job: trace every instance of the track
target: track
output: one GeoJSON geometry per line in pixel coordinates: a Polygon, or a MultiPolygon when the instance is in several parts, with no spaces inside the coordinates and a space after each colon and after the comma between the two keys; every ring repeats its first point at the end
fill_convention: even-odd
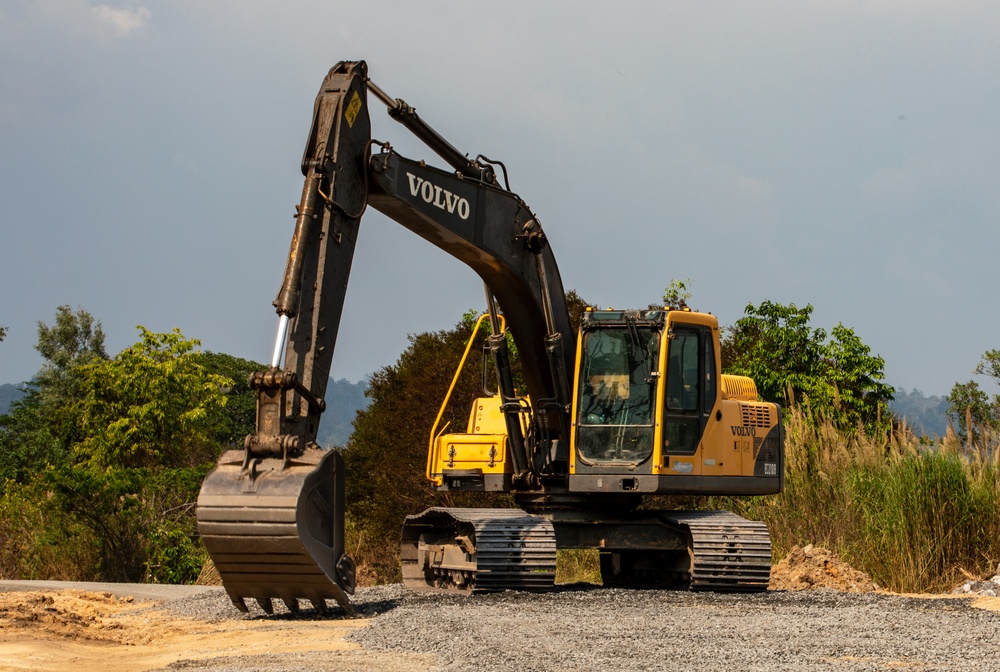
{"type": "Polygon", "coordinates": [[[442,589],[473,593],[497,592],[507,590],[546,591],[553,587],[555,578],[556,544],[553,527],[547,520],[516,509],[461,509],[437,507],[407,518],[403,526],[401,546],[402,573],[405,586],[414,590],[442,589]]]}
{"type": "Polygon", "coordinates": [[[759,592],[767,589],[770,575],[771,557],[771,543],[766,525],[762,522],[748,520],[727,511],[670,512],[666,517],[670,522],[688,529],[691,539],[691,565],[689,589],[694,591],[741,592],[759,592]]]}

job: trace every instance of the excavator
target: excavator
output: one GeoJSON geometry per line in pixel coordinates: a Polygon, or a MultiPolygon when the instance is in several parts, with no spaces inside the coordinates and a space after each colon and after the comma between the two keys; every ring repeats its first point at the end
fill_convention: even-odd
{"type": "Polygon", "coordinates": [[[474,403],[464,433],[431,429],[426,476],[438,491],[509,493],[518,508],[433,508],[407,517],[401,531],[400,554],[404,584],[413,589],[478,593],[508,590],[545,591],[554,587],[557,549],[598,549],[603,585],[749,592],[767,590],[772,549],[766,525],[725,511],[684,511],[646,508],[651,495],[767,495],[783,489],[784,445],[780,407],[760,401],[752,378],[721,373],[720,326],[713,315],[676,307],[635,310],[586,310],[577,329],[572,328],[559,269],[538,218],[509,184],[505,165],[480,154],[473,159],[453,146],[401,99],[392,99],[369,78],[365,61],[344,61],[331,68],[318,93],[301,166],[305,179],[282,283],[275,302],[279,325],[270,368],[249,377],[257,396],[256,428],[240,450],[228,450],[204,481],[197,502],[198,530],[234,605],[245,612],[250,598],[269,614],[280,599],[293,614],[304,600],[325,611],[330,599],[350,612],[356,565],[345,552],[345,465],[340,453],[315,442],[361,219],[370,206],[472,268],[484,282],[486,308],[479,322],[489,326],[483,353],[490,380],[474,403]],[[450,167],[444,170],[404,156],[371,137],[370,104],[373,98],[450,167]],[[516,347],[523,390],[516,387],[511,341],[516,347]]]}

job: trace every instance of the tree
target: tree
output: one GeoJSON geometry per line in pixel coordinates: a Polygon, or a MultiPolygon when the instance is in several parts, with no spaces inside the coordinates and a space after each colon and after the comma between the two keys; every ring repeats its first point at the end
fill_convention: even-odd
{"type": "MultiPolygon", "coordinates": [[[[682,310],[689,307],[688,301],[692,295],[689,289],[691,282],[690,278],[682,280],[672,279],[664,291],[663,298],[663,305],[682,310]]],[[[659,307],[651,305],[650,308],[659,307]]]]}
{"type": "MultiPolygon", "coordinates": [[[[956,430],[956,434],[962,441],[971,443],[985,440],[1000,430],[1000,395],[995,395],[991,398],[973,379],[965,383],[955,383],[948,397],[948,416],[956,430]]],[[[974,370],[975,374],[989,377],[996,383],[1000,383],[1000,350],[990,350],[985,352],[974,370]]]]}
{"type": "Polygon", "coordinates": [[[180,582],[194,580],[205,558],[198,542],[193,508],[200,484],[221,450],[221,440],[246,431],[242,419],[225,415],[227,392],[235,387],[234,381],[210,370],[210,366],[240,368],[249,363],[226,356],[208,357],[197,351],[198,341],[185,338],[178,330],[160,335],[139,327],[140,340],[109,360],[103,350],[103,334],[84,311],[60,310],[54,329],[39,325],[39,347],[47,363],[33,381],[28,397],[16,403],[13,414],[4,418],[0,437],[0,469],[15,465],[0,503],[0,550],[1,574],[43,579],[58,565],[61,577],[132,581],[146,580],[180,582]],[[67,569],[66,556],[77,558],[67,569]]]}
{"type": "Polygon", "coordinates": [[[226,391],[234,381],[206,370],[195,339],[186,339],[177,328],[169,333],[152,333],[140,325],[140,340],[111,359],[95,359],[78,367],[86,394],[81,401],[81,437],[72,447],[72,463],[44,474],[44,480],[53,491],[52,506],[90,530],[100,547],[99,576],[111,580],[152,580],[180,582],[194,580],[204,560],[204,552],[195,542],[194,504],[201,482],[222,449],[216,438],[225,425],[226,391]]]}
{"type": "Polygon", "coordinates": [[[7,331],[7,327],[0,327],[0,342],[1,342],[5,339],[7,331]]]}
{"type": "Polygon", "coordinates": [[[1000,383],[1000,350],[993,349],[984,353],[974,371],[977,375],[985,375],[991,377],[995,382],[1000,383]]]}
{"type": "Polygon", "coordinates": [[[218,455],[218,444],[213,438],[227,401],[224,391],[234,381],[207,371],[194,352],[200,342],[185,338],[177,328],[168,334],[153,333],[140,326],[140,340],[111,359],[95,360],[80,367],[86,395],[81,401],[81,439],[73,448],[77,456],[97,469],[152,467],[188,467],[212,461],[218,455]]]}
{"type": "Polygon", "coordinates": [[[226,399],[223,413],[212,427],[213,439],[221,445],[236,448],[242,448],[245,437],[255,431],[257,392],[249,386],[249,377],[253,373],[267,370],[267,365],[223,353],[203,352],[193,352],[192,360],[203,368],[205,372],[219,376],[230,382],[222,389],[226,399]]]}
{"type": "Polygon", "coordinates": [[[46,362],[31,382],[43,393],[43,401],[53,407],[63,406],[66,400],[79,394],[74,376],[78,367],[96,360],[106,360],[108,357],[104,347],[105,336],[101,324],[86,310],[79,308],[74,312],[69,305],[61,305],[56,310],[55,323],[51,326],[38,321],[38,340],[35,346],[46,362]]]}
{"type": "Polygon", "coordinates": [[[4,478],[23,484],[30,476],[64,460],[71,444],[79,438],[80,424],[80,400],[85,394],[79,368],[84,364],[108,358],[104,348],[104,334],[100,323],[86,310],[79,308],[74,312],[67,304],[57,308],[54,325],[49,326],[42,322],[38,322],[38,340],[35,347],[45,360],[41,369],[29,383],[25,397],[12,403],[9,414],[0,418],[0,493],[4,478]]]}
{"type": "Polygon", "coordinates": [[[814,413],[832,420],[842,429],[854,430],[860,423],[871,429],[888,429],[890,418],[887,406],[892,397],[893,389],[884,383],[884,359],[874,354],[851,329],[839,323],[832,331],[830,340],[825,330],[809,325],[813,308],[810,304],[802,308],[765,301],[758,306],[748,305],[742,318],[726,332],[722,343],[723,369],[730,373],[746,375],[753,378],[763,399],[777,403],[801,403],[814,413]]]}

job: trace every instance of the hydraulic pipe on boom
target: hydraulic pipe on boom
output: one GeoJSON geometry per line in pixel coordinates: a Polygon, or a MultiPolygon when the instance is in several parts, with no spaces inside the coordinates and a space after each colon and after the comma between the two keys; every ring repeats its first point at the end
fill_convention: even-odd
{"type": "Polygon", "coordinates": [[[415,109],[399,98],[393,99],[369,79],[366,83],[369,90],[387,106],[389,116],[401,124],[460,173],[467,177],[489,183],[495,183],[495,178],[492,168],[471,160],[422,119],[418,115],[415,109]]]}

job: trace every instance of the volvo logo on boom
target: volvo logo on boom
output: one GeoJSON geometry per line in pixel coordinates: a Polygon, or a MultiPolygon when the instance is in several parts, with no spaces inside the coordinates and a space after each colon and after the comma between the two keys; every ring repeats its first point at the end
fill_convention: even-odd
{"type": "Polygon", "coordinates": [[[419,197],[427,203],[432,205],[451,214],[457,214],[462,220],[468,220],[470,213],[470,205],[467,199],[440,187],[423,178],[407,172],[407,176],[411,195],[415,197],[419,197]]]}

